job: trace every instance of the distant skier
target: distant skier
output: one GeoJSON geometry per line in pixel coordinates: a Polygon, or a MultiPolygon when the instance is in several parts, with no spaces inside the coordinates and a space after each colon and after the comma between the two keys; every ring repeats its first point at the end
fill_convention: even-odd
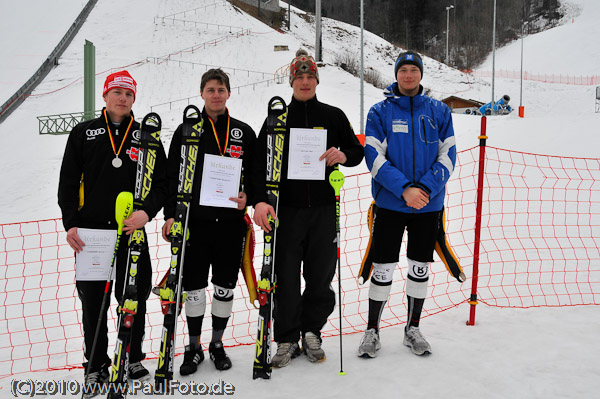
{"type": "MultiPolygon", "coordinates": [[[[83,258],[81,253],[85,246],[79,234],[79,229],[106,230],[116,230],[115,213],[115,199],[121,191],[134,192],[138,150],[140,144],[139,123],[135,121],[131,110],[136,98],[137,84],[126,70],[110,74],[104,83],[103,96],[106,106],[98,118],[83,122],[74,127],[68,139],[61,168],[58,192],[58,203],[62,212],[63,224],[67,233],[67,242],[76,253],[78,264],[76,287],[82,306],[85,358],[90,359],[96,329],[108,273],[102,278],[85,276],[84,270],[92,268],[93,257],[83,258]],[[83,259],[88,259],[90,264],[83,265],[83,259]]],[[[152,271],[147,243],[138,262],[138,307],[134,320],[128,372],[129,378],[138,379],[146,376],[150,373],[140,362],[146,357],[142,350],[145,326],[146,300],[150,292],[152,271]]],[[[124,232],[128,234],[143,227],[161,208],[167,196],[167,186],[165,170],[166,158],[162,145],[157,153],[152,188],[145,201],[143,210],[136,211],[124,221],[124,232]]],[[[108,378],[111,361],[107,354],[108,337],[107,316],[104,312],[92,362],[86,377],[86,384],[104,384],[108,378]]],[[[122,296],[127,258],[129,236],[123,234],[116,260],[116,278],[115,295],[118,299],[122,296]]]]}
{"type": "MultiPolygon", "coordinates": [[[[204,102],[202,116],[204,120],[192,190],[192,203],[189,218],[189,237],[185,255],[183,274],[183,287],[187,294],[185,308],[189,337],[180,371],[181,376],[195,373],[199,364],[204,358],[200,338],[206,305],[206,292],[209,270],[212,264],[212,280],[214,291],[211,308],[212,318],[212,336],[209,347],[209,353],[217,370],[227,370],[233,366],[224,349],[222,338],[232,311],[233,297],[243,254],[242,249],[247,227],[245,219],[246,206],[251,198],[251,178],[249,172],[257,136],[250,126],[230,116],[226,104],[231,94],[229,76],[220,69],[210,69],[201,76],[200,92],[204,102]],[[211,181],[203,182],[203,167],[205,155],[232,158],[241,160],[243,187],[235,198],[229,198],[234,208],[200,205],[201,186],[211,181]]],[[[164,239],[169,241],[168,235],[174,222],[181,151],[182,129],[181,124],[175,132],[170,146],[168,160],[169,200],[164,207],[165,223],[162,230],[164,239]]]]}
{"type": "MultiPolygon", "coordinates": [[[[301,352],[298,342],[301,337],[303,350],[311,362],[324,361],[325,354],[321,346],[321,330],[335,306],[335,294],[330,285],[335,272],[336,260],[336,216],[334,191],[327,179],[335,165],[356,166],[362,161],[364,152],[345,114],[338,108],[319,102],[316,97],[316,88],[319,82],[318,67],[314,60],[306,51],[300,49],[290,64],[290,84],[293,90],[293,98],[288,107],[287,126],[290,134],[284,141],[284,156],[279,193],[278,223],[275,253],[275,269],[276,279],[274,318],[274,338],[277,343],[277,351],[272,359],[273,367],[284,367],[301,352]],[[326,166],[319,162],[325,172],[323,178],[305,177],[301,179],[297,176],[304,165],[290,167],[291,138],[296,134],[305,134],[306,141],[319,140],[324,134],[323,152],[318,154],[326,166]],[[301,280],[303,276],[306,288],[301,293],[301,280]]],[[[266,231],[270,230],[268,216],[276,217],[274,208],[267,203],[266,184],[266,169],[267,135],[265,122],[258,136],[255,173],[256,193],[254,220],[256,224],[266,231]]]]}
{"type": "Polygon", "coordinates": [[[373,267],[369,290],[369,307],[367,329],[359,345],[358,356],[375,358],[380,347],[379,326],[381,314],[390,294],[393,273],[399,260],[399,254],[404,231],[408,231],[407,255],[408,261],[408,273],[406,287],[408,318],[404,336],[404,344],[410,347],[413,354],[422,355],[432,352],[430,346],[420,331],[419,324],[424,301],[427,295],[428,276],[443,210],[446,184],[454,168],[456,157],[455,140],[450,110],[446,105],[423,94],[423,88],[420,84],[423,74],[423,61],[415,51],[401,52],[395,63],[394,70],[397,81],[387,88],[384,100],[372,106],[369,112],[366,125],[365,158],[372,175],[372,193],[377,209],[373,227],[372,257],[373,267]]]}

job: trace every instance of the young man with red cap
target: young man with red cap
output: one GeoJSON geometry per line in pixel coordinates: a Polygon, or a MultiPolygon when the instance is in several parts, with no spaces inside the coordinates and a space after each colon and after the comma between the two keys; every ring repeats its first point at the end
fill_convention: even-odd
{"type": "MultiPolygon", "coordinates": [[[[293,97],[288,107],[287,124],[290,134],[284,140],[284,158],[288,158],[290,151],[290,136],[301,129],[314,135],[324,134],[325,150],[318,160],[325,163],[325,177],[321,179],[296,179],[297,166],[290,167],[288,159],[284,160],[279,188],[278,223],[274,265],[277,278],[274,313],[274,338],[278,346],[272,361],[274,367],[284,367],[301,352],[298,342],[302,339],[302,350],[311,362],[325,361],[325,354],[321,346],[321,330],[335,306],[335,294],[330,285],[334,275],[337,258],[335,194],[327,179],[336,165],[356,166],[363,160],[364,152],[344,112],[338,108],[319,102],[316,97],[316,88],[319,82],[318,66],[305,50],[299,50],[290,65],[290,84],[293,90],[293,97]],[[301,275],[305,282],[305,289],[301,293],[301,275]]],[[[254,172],[256,185],[254,222],[267,232],[271,229],[268,220],[269,215],[275,218],[274,209],[267,203],[266,184],[266,169],[267,137],[265,121],[258,138],[254,172]]]]}
{"type": "MultiPolygon", "coordinates": [[[[131,109],[136,98],[137,84],[126,70],[110,74],[106,79],[103,90],[103,98],[106,104],[100,117],[80,123],[74,127],[68,138],[61,169],[58,192],[58,203],[62,212],[63,224],[67,233],[67,242],[75,252],[79,262],[91,258],[82,256],[85,243],[80,236],[80,229],[89,229],[97,232],[117,229],[115,218],[115,201],[118,194],[123,191],[134,192],[138,150],[140,143],[140,124],[135,121],[131,109]]],[[[111,358],[107,355],[108,337],[106,308],[103,315],[94,354],[91,353],[106,282],[108,275],[102,281],[96,274],[93,279],[84,275],[80,266],[91,266],[78,264],[76,278],[77,293],[82,303],[82,320],[84,335],[85,358],[89,360],[93,356],[85,382],[102,384],[108,379],[111,358]]],[[[167,195],[167,186],[165,170],[166,158],[162,145],[157,154],[151,191],[145,200],[143,208],[124,220],[124,229],[116,259],[116,271],[115,297],[120,298],[122,294],[126,270],[129,234],[145,225],[162,207],[167,195]]],[[[141,363],[145,356],[142,350],[145,325],[146,302],[151,286],[151,264],[147,243],[138,263],[138,309],[134,319],[129,362],[128,377],[135,379],[144,377],[149,374],[141,363]]]]}
{"type": "MultiPolygon", "coordinates": [[[[224,349],[222,338],[232,311],[234,295],[243,254],[242,250],[247,228],[245,220],[246,206],[250,202],[252,188],[250,170],[257,135],[249,125],[230,116],[226,103],[231,94],[229,76],[220,69],[210,69],[201,76],[200,91],[205,106],[202,111],[203,131],[200,138],[192,191],[192,197],[188,222],[189,237],[187,243],[182,280],[186,293],[185,310],[189,337],[179,374],[186,376],[195,373],[205,356],[200,341],[206,305],[206,293],[209,271],[212,267],[212,283],[214,290],[211,309],[212,335],[208,350],[217,370],[229,370],[233,364],[224,349]],[[203,171],[206,157],[215,162],[230,160],[241,169],[240,189],[236,196],[229,198],[228,204],[201,204],[201,190],[203,183],[203,171]]],[[[169,197],[164,209],[165,223],[163,227],[163,238],[168,241],[168,235],[174,222],[176,206],[182,135],[181,124],[175,132],[170,145],[168,161],[169,197]]]]}
{"type": "Polygon", "coordinates": [[[391,290],[392,277],[397,264],[404,231],[408,231],[407,255],[408,261],[408,273],[406,287],[408,318],[403,342],[417,356],[431,353],[431,347],[421,333],[419,327],[420,316],[427,293],[429,266],[432,261],[444,204],[446,183],[454,169],[456,158],[455,138],[450,110],[446,105],[423,94],[423,87],[420,83],[423,75],[423,62],[418,53],[407,51],[400,54],[395,64],[394,71],[397,81],[387,88],[384,100],[371,107],[367,117],[365,145],[365,158],[372,175],[372,191],[377,211],[373,226],[372,251],[373,267],[369,290],[369,311],[367,329],[359,346],[358,355],[367,358],[376,357],[381,346],[379,336],[379,324],[382,311],[391,290]]]}

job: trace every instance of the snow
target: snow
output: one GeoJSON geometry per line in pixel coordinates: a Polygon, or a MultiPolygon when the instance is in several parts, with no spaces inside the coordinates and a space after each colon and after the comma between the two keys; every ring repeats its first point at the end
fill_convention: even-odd
{"type": "MultiPolygon", "coordinates": [[[[314,30],[293,7],[291,33],[281,33],[232,8],[229,3],[212,0],[104,0],[99,2],[55,68],[34,93],[0,125],[0,166],[3,188],[0,194],[0,220],[2,224],[61,217],[56,201],[58,175],[67,136],[39,136],[36,116],[82,111],[83,45],[86,39],[96,45],[96,109],[103,105],[100,95],[104,79],[111,70],[126,66],[138,83],[138,97],[133,109],[138,119],[151,109],[161,114],[166,148],[187,102],[157,105],[198,95],[200,77],[206,66],[178,65],[177,60],[220,66],[231,74],[232,96],[227,105],[232,114],[258,131],[264,119],[268,99],[277,94],[289,100],[292,91],[287,83],[279,84],[269,78],[282,66],[288,64],[299,46],[313,52],[314,30]],[[175,26],[159,17],[194,8],[198,10],[176,18],[244,28],[244,35],[235,35],[236,29],[188,24],[175,26]],[[274,52],[274,45],[287,45],[290,51],[274,52]],[[169,62],[155,63],[154,59],[171,54],[169,62]]],[[[345,376],[340,376],[339,337],[325,338],[326,362],[311,365],[304,357],[293,360],[289,367],[274,371],[271,381],[252,381],[250,374],[253,345],[228,349],[234,365],[231,371],[217,372],[207,359],[196,375],[178,380],[212,383],[221,379],[236,386],[235,397],[364,397],[371,394],[384,397],[515,398],[589,397],[600,390],[597,365],[600,347],[593,342],[600,332],[600,320],[596,306],[551,308],[503,309],[478,305],[476,326],[467,328],[468,304],[425,318],[421,328],[433,346],[433,355],[423,359],[412,355],[402,344],[401,325],[384,328],[381,333],[383,347],[377,359],[366,360],[354,356],[361,334],[344,335],[343,357],[345,376]]],[[[595,87],[523,82],[524,119],[515,114],[488,118],[488,146],[539,154],[597,158],[599,114],[594,113],[595,87]]],[[[2,37],[14,38],[0,43],[5,58],[1,64],[0,101],[15,92],[40,65],[84,6],[84,0],[64,0],[51,3],[29,0],[11,3],[12,9],[0,15],[2,37]]],[[[592,0],[569,0],[569,16],[563,25],[525,38],[524,70],[539,73],[600,75],[600,49],[590,44],[599,32],[600,3],[592,0]]],[[[344,109],[357,133],[360,129],[359,80],[332,64],[344,52],[359,57],[359,29],[325,18],[323,33],[324,64],[319,71],[321,82],[316,91],[320,100],[344,109]]],[[[473,78],[426,57],[423,83],[437,99],[452,95],[488,102],[491,98],[491,79],[473,78]]],[[[389,80],[393,80],[393,63],[399,50],[376,35],[365,32],[365,63],[389,80]]],[[[480,117],[453,115],[458,150],[478,146],[480,117]]],[[[0,398],[9,397],[12,378],[81,380],[81,370],[59,370],[0,379],[0,398]]],[[[520,40],[496,52],[496,69],[520,69],[520,40]]],[[[514,110],[519,104],[520,80],[495,78],[496,98],[509,93],[514,110]]],[[[382,98],[381,90],[365,84],[365,111],[382,98]]],[[[344,173],[354,174],[366,171],[365,163],[344,173]]],[[[480,69],[492,70],[490,59],[480,69]]],[[[147,361],[146,366],[153,371],[155,361],[147,361]]],[[[191,100],[201,106],[200,97],[191,100]]]]}

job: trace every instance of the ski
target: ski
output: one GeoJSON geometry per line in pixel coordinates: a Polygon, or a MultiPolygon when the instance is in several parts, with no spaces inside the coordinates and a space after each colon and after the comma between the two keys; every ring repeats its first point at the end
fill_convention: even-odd
{"type": "MultiPolygon", "coordinates": [[[[128,254],[126,272],[122,297],[118,309],[118,330],[116,344],[109,382],[110,389],[107,397],[111,399],[125,398],[126,392],[126,381],[134,316],[137,312],[138,298],[136,285],[139,259],[146,242],[146,237],[143,229],[137,229],[129,236],[128,247],[128,254]]],[[[150,192],[158,150],[160,146],[161,120],[158,114],[151,112],[144,117],[140,128],[140,142],[137,165],[135,185],[133,196],[133,212],[142,209],[144,201],[150,192]]]]}
{"type": "MultiPolygon", "coordinates": [[[[102,317],[104,313],[112,291],[113,279],[113,275],[115,268],[116,259],[122,234],[122,230],[124,226],[123,220],[128,218],[131,215],[133,207],[133,194],[130,192],[120,192],[116,199],[115,206],[115,219],[117,223],[117,237],[112,257],[109,275],[105,285],[105,288],[93,341],[90,357],[87,363],[85,374],[86,381],[90,372],[90,368],[93,363],[95,355],[102,317]]],[[[82,399],[89,399],[99,394],[96,386],[88,386],[83,390],[82,399]]]]}
{"type": "MultiPolygon", "coordinates": [[[[263,263],[259,280],[257,285],[259,304],[258,326],[253,369],[253,378],[270,379],[272,370],[271,355],[273,296],[276,285],[276,277],[274,272],[275,246],[277,222],[269,215],[271,231],[264,233],[264,242],[263,263]]],[[[267,156],[266,183],[268,202],[274,209],[277,216],[279,193],[279,185],[281,178],[284,142],[286,131],[287,105],[281,97],[273,97],[268,104],[268,113],[266,125],[267,131],[267,156]]]]}
{"type": "Polygon", "coordinates": [[[164,286],[159,292],[164,320],[162,329],[157,368],[155,374],[155,389],[160,392],[166,391],[168,382],[173,379],[175,340],[177,325],[177,319],[181,311],[182,305],[185,300],[182,288],[182,281],[185,251],[188,234],[188,221],[194,176],[197,161],[199,140],[202,133],[203,120],[199,109],[195,105],[190,105],[185,108],[183,116],[181,154],[176,208],[174,220],[170,233],[171,245],[171,259],[169,271],[164,286]],[[190,110],[195,112],[189,114],[190,110]]]}

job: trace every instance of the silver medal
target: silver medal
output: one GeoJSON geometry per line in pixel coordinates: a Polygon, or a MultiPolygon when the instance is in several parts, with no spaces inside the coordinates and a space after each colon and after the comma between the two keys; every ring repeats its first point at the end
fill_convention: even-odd
{"type": "Polygon", "coordinates": [[[112,166],[115,168],[120,168],[122,165],[122,161],[117,155],[112,161],[112,166]]]}

